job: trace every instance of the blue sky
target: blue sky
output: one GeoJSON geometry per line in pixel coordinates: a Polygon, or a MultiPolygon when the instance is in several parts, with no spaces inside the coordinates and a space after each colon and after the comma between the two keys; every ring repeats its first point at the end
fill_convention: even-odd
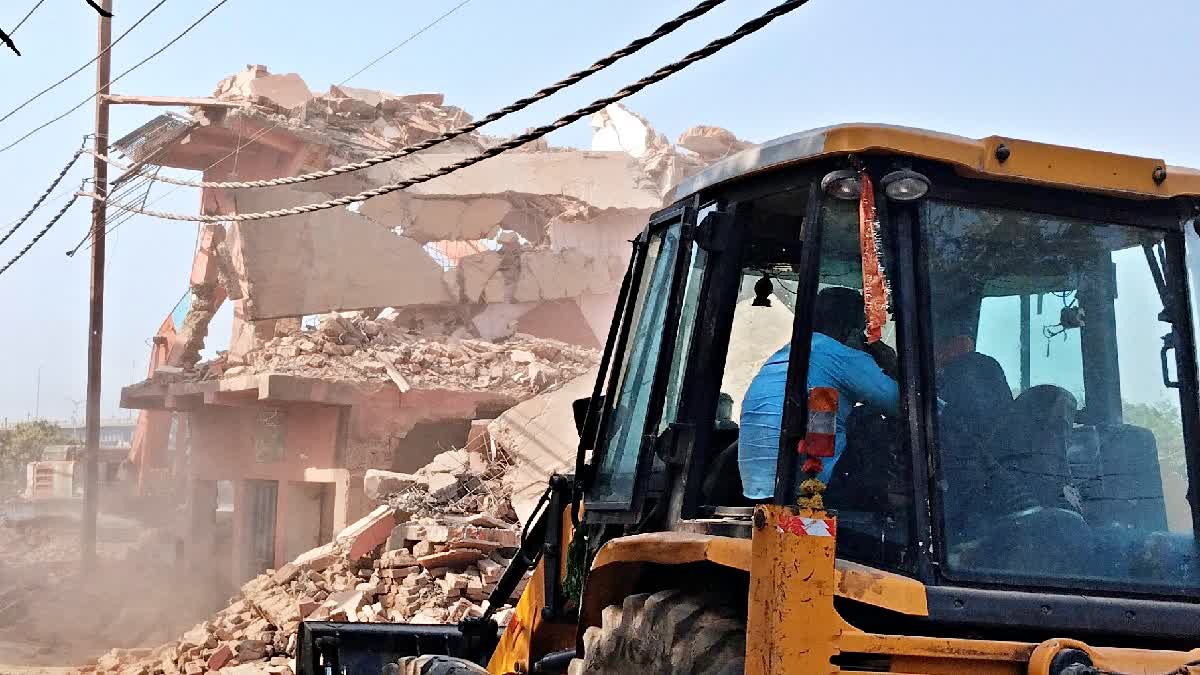
{"type": "MultiPolygon", "coordinates": [[[[722,53],[630,99],[627,104],[672,138],[693,124],[719,124],[752,141],[842,121],[876,121],[925,127],[972,136],[996,134],[1166,158],[1171,164],[1200,165],[1194,122],[1198,103],[1193,31],[1200,8],[1184,0],[1151,3],[1011,0],[1007,2],[813,0],[811,4],[722,53]]],[[[689,0],[583,2],[474,0],[453,16],[353,81],[353,85],[397,92],[442,91],[450,102],[479,116],[588,63],[695,3],[689,0]]],[[[267,64],[273,72],[299,72],[313,90],[325,90],[458,2],[354,1],[350,2],[231,0],[195,32],[113,88],[123,94],[208,95],[220,79],[250,63],[267,64]]],[[[0,391],[0,418],[21,419],[37,410],[44,416],[70,418],[85,395],[88,258],[63,256],[87,230],[88,209],[81,203],[27,256],[0,278],[0,361],[6,385],[0,391]]],[[[103,414],[116,415],[119,387],[143,376],[149,338],[184,289],[195,236],[193,225],[138,217],[125,223],[110,237],[105,345],[103,414]]],[[[47,3],[13,36],[25,56],[0,51],[0,108],[6,111],[94,54],[95,14],[82,2],[56,0],[47,3]]],[[[497,134],[520,131],[616,89],[773,5],[763,0],[734,0],[671,37],[579,86],[486,130],[497,134]]],[[[92,128],[90,105],[0,156],[1,227],[18,218],[92,128]]],[[[158,47],[209,7],[208,1],[173,0],[114,49],[114,72],[119,72],[158,47]]],[[[95,72],[89,70],[0,125],[0,146],[92,92],[95,72]]],[[[0,261],[16,253],[62,202],[54,200],[0,250],[0,261]]],[[[116,138],[157,114],[152,108],[116,107],[111,118],[116,138]]],[[[115,35],[150,7],[153,0],[116,0],[115,35]]],[[[158,202],[170,210],[196,212],[199,195],[184,188],[158,202]]],[[[552,143],[586,146],[591,136],[585,123],[555,133],[552,143]]],[[[9,0],[0,7],[0,26],[12,27],[34,0],[9,0]]],[[[64,186],[90,174],[90,165],[81,161],[64,186]]]]}

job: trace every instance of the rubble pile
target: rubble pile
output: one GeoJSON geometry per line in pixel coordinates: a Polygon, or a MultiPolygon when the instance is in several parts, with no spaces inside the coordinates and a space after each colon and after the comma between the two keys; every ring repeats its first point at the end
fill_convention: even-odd
{"type": "Polygon", "coordinates": [[[581,375],[599,360],[595,350],[553,340],[518,334],[499,343],[441,335],[423,335],[398,322],[403,316],[390,309],[380,312],[376,319],[369,319],[359,312],[325,315],[314,329],[292,331],[269,339],[237,360],[228,355],[197,366],[202,379],[266,372],[349,381],[392,381],[403,391],[413,388],[493,391],[521,395],[535,394],[581,375]]]}
{"type": "MultiPolygon", "coordinates": [[[[333,542],[309,551],[279,569],[267,571],[244,584],[229,605],[170,642],[154,648],[113,649],[83,668],[82,673],[113,675],[201,675],[206,673],[290,675],[295,672],[297,629],[302,620],[366,622],[451,623],[484,614],[484,604],[518,549],[521,536],[512,510],[499,486],[510,464],[500,456],[489,460],[483,452],[464,449],[443,452],[415,474],[369,470],[363,484],[369,497],[381,503],[375,510],[337,535],[333,542]]],[[[494,617],[503,626],[512,617],[513,605],[529,579],[528,573],[494,617]]]]}
{"type": "MultiPolygon", "coordinates": [[[[415,144],[471,122],[473,118],[461,108],[444,104],[444,95],[439,93],[422,93],[398,95],[380,91],[333,85],[324,94],[313,94],[298,74],[271,74],[265,65],[253,65],[218,82],[214,97],[224,101],[241,101],[251,104],[249,108],[235,111],[236,115],[270,118],[296,131],[324,135],[338,146],[338,153],[348,159],[360,159],[371,153],[415,144]]],[[[444,147],[478,150],[494,142],[477,132],[458,137],[444,147]]]]}

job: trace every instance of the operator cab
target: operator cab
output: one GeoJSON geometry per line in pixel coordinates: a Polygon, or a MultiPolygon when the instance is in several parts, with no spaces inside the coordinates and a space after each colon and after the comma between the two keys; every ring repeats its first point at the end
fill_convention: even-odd
{"type": "MultiPolygon", "coordinates": [[[[1131,597],[1164,603],[1154,622],[1184,608],[1194,620],[1200,592],[1200,556],[1197,545],[1200,420],[1192,307],[1199,240],[1194,224],[1200,175],[1149,160],[994,138],[978,141],[907,129],[855,125],[796,134],[743,152],[683,182],[674,205],[655,215],[636,243],[587,419],[582,421],[586,522],[626,532],[669,528],[749,537],[748,517],[755,501],[795,504],[807,479],[819,478],[824,505],[838,517],[837,556],[918,579],[928,587],[933,618],[941,601],[955,608],[993,587],[1028,589],[998,613],[1035,625],[1048,597],[1065,603],[1068,596],[1131,597]],[[863,322],[878,338],[823,335],[818,296],[836,287],[849,299],[867,289],[863,322]],[[814,465],[799,454],[819,430],[834,450],[814,465]],[[822,423],[809,404],[817,386],[839,395],[822,423]],[[879,392],[892,382],[892,403],[864,392],[863,373],[879,392]],[[763,442],[776,452],[770,462],[762,461],[763,442]]],[[[993,620],[969,607],[951,620],[976,625],[993,620]]],[[[1127,630],[1104,616],[1093,629],[1100,633],[1127,630]]]]}

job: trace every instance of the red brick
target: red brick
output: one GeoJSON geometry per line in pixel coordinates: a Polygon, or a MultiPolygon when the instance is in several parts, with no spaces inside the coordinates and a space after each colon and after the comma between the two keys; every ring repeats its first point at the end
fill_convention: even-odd
{"type": "Polygon", "coordinates": [[[234,653],[229,644],[225,643],[220,645],[218,648],[209,658],[206,665],[209,670],[219,670],[227,664],[233,657],[234,653]]]}

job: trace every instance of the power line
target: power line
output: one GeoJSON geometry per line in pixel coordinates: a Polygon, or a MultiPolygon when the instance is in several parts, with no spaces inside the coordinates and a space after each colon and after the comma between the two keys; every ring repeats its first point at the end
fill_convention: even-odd
{"type": "Polygon", "coordinates": [[[36,3],[17,24],[12,30],[7,32],[10,37],[18,31],[21,27],[40,7],[46,0],[39,0],[36,3]]]}
{"type": "MultiPolygon", "coordinates": [[[[13,223],[10,228],[0,239],[0,245],[4,244],[33,214],[38,209],[51,193],[61,182],[78,160],[82,153],[82,147],[76,151],[50,184],[23,216],[13,223]]],[[[86,143],[87,138],[86,136],[83,143],[86,143]]]]}
{"type": "Polygon", "coordinates": [[[45,88],[4,115],[0,119],[0,124],[35,100],[69,80],[97,61],[101,55],[107,52],[164,4],[167,0],[160,0],[111,43],[111,45],[78,68],[56,82],[45,88]]]}
{"type": "Polygon", "coordinates": [[[35,236],[34,238],[0,269],[0,276],[29,251],[67,212],[73,206],[77,200],[79,195],[77,194],[70,199],[35,236]]]}
{"type": "Polygon", "coordinates": [[[407,44],[438,23],[456,12],[465,5],[469,4],[473,0],[464,0],[449,10],[421,29],[406,38],[383,54],[340,82],[339,84],[345,84],[372,67],[402,47],[407,44]]]}
{"type": "MultiPolygon", "coordinates": [[[[270,187],[303,183],[361,170],[398,159],[435,146],[471,132],[526,108],[606,68],[616,62],[635,53],[723,3],[726,0],[704,0],[690,10],[661,25],[653,32],[635,40],[584,69],[571,74],[563,79],[484,117],[403,149],[370,157],[364,160],[320,171],[295,176],[253,181],[194,181],[164,177],[155,178],[160,182],[189,187],[235,189],[270,187]]],[[[128,170],[125,166],[107,157],[85,150],[118,168],[128,170]]],[[[448,16],[453,10],[438,19],[448,16]]]]}
{"type": "Polygon", "coordinates": [[[0,28],[0,40],[14,52],[17,56],[21,56],[21,53],[11,38],[11,35],[15,33],[37,10],[42,5],[45,0],[39,0],[18,23],[12,30],[7,33],[0,28]]]}
{"type": "MultiPolygon", "coordinates": [[[[180,33],[157,50],[131,67],[114,77],[108,82],[110,86],[157,56],[173,45],[189,33],[229,0],[220,0],[216,4],[180,33]]],[[[91,101],[100,94],[98,90],[76,105],[60,115],[42,124],[0,149],[0,153],[5,152],[45,128],[65,118],[91,101]]]]}
{"type": "MultiPolygon", "coordinates": [[[[119,209],[170,220],[197,222],[239,222],[302,214],[340,207],[364,201],[438,178],[475,164],[509,150],[525,145],[634,94],[649,86],[662,80],[696,62],[704,59],[764,27],[774,20],[806,4],[810,0],[787,0],[754,19],[745,23],[732,33],[717,39],[677,61],[663,67],[609,96],[595,101],[548,124],[536,128],[477,154],[425,174],[351,195],[320,202],[264,212],[211,215],[196,215],[154,211],[117,203],[109,203],[119,209]]],[[[105,196],[92,192],[82,194],[97,201],[106,201],[105,196]]]]}

